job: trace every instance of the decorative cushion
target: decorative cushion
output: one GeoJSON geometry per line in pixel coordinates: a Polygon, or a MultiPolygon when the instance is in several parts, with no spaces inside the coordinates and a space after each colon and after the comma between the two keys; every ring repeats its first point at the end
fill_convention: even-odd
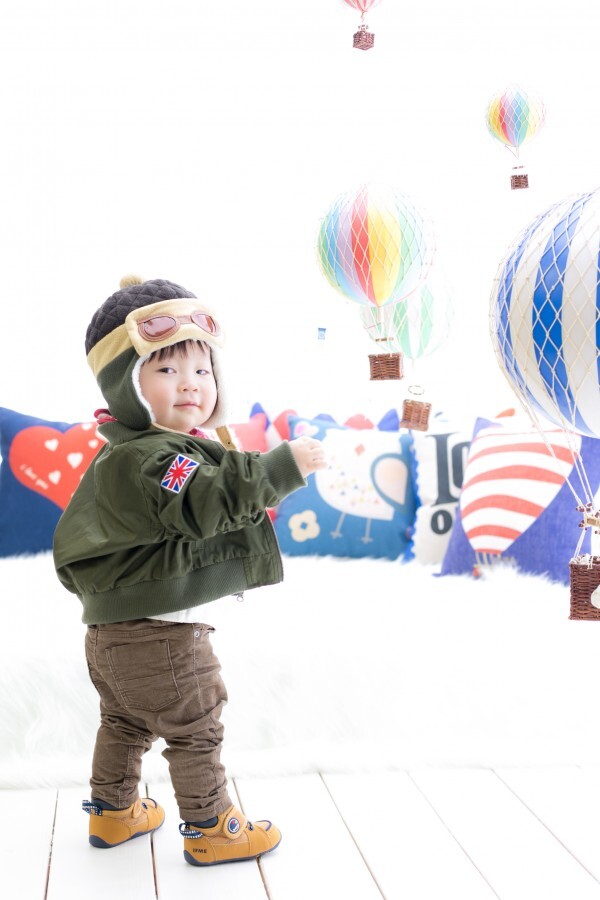
{"type": "Polygon", "coordinates": [[[567,480],[572,484],[579,497],[583,492],[572,452],[579,453],[593,493],[597,493],[600,482],[600,447],[595,439],[567,434],[549,424],[545,434],[557,458],[553,456],[541,434],[527,421],[515,417],[493,420],[477,419],[469,453],[457,513],[442,566],[441,575],[477,573],[485,566],[501,560],[509,561],[525,572],[545,575],[553,580],[567,583],[569,579],[569,561],[576,549],[581,533],[579,526],[582,516],[576,509],[577,503],[567,480]]]}
{"type": "Polygon", "coordinates": [[[38,553],[51,549],[55,526],[87,467],[104,442],[97,432],[95,423],[75,423],[55,422],[22,414],[6,408],[0,408],[0,556],[38,553]]]}
{"type": "Polygon", "coordinates": [[[446,551],[457,508],[474,422],[452,422],[439,413],[431,419],[428,432],[414,431],[413,475],[418,506],[416,512],[413,545],[414,556],[420,562],[426,564],[441,564],[446,551]]]}
{"type": "Polygon", "coordinates": [[[267,449],[273,449],[285,440],[289,440],[290,435],[288,418],[292,415],[297,415],[296,411],[292,409],[285,410],[278,415],[275,419],[271,421],[261,404],[257,402],[253,404],[250,414],[251,418],[259,414],[265,415],[266,421],[265,433],[267,446],[267,449]]]}
{"type": "Polygon", "coordinates": [[[329,467],[308,477],[308,485],[283,500],[279,506],[275,526],[282,552],[292,555],[331,555],[345,557],[385,557],[391,559],[411,557],[411,534],[415,513],[415,494],[410,474],[412,437],[409,433],[389,432],[373,428],[354,429],[338,425],[327,418],[306,419],[294,416],[289,419],[292,438],[310,434],[323,442],[329,467]]]}
{"type": "Polygon", "coordinates": [[[250,417],[249,422],[233,424],[229,426],[233,441],[240,450],[245,451],[253,451],[266,452],[268,448],[266,433],[267,425],[267,416],[263,413],[256,413],[250,417]]]}
{"type": "MultiPolygon", "coordinates": [[[[258,402],[253,405],[250,413],[251,417],[260,413],[267,416],[266,434],[268,447],[272,449],[284,440],[290,440],[290,429],[289,420],[291,416],[298,416],[297,411],[291,408],[283,411],[270,421],[266,412],[262,405],[258,402]]],[[[390,409],[382,418],[376,427],[386,431],[398,431],[401,423],[396,409],[390,409]]],[[[375,427],[374,423],[362,413],[356,413],[346,420],[343,424],[348,427],[360,430],[375,427]]],[[[322,413],[313,418],[324,419],[337,424],[334,418],[330,414],[322,413]]]]}

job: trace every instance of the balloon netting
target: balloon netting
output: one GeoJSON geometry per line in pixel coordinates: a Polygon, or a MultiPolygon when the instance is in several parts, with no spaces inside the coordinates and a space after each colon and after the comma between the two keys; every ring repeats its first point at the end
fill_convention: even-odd
{"type": "MultiPolygon", "coordinates": [[[[499,267],[492,293],[490,311],[490,331],[497,359],[523,406],[543,434],[551,423],[558,425],[567,434],[600,437],[600,387],[599,364],[600,326],[599,304],[600,192],[596,191],[558,203],[540,215],[515,240],[499,267]]],[[[577,454],[577,471],[582,487],[574,492],[580,504],[580,489],[588,503],[593,499],[582,462],[577,454]]]]}
{"type": "Polygon", "coordinates": [[[323,273],[332,285],[348,298],[360,304],[380,307],[396,302],[411,293],[425,279],[434,252],[430,226],[407,198],[393,191],[379,190],[371,186],[363,186],[357,191],[342,195],[333,204],[322,223],[318,239],[318,254],[323,273]]]}
{"type": "Polygon", "coordinates": [[[542,101],[534,95],[517,87],[511,87],[493,97],[490,101],[487,109],[486,118],[488,128],[493,137],[500,141],[516,153],[525,140],[529,139],[539,132],[545,120],[545,107],[542,101]]]}
{"type": "Polygon", "coordinates": [[[382,0],[344,0],[345,4],[364,14],[365,13],[379,4],[382,0]]]}

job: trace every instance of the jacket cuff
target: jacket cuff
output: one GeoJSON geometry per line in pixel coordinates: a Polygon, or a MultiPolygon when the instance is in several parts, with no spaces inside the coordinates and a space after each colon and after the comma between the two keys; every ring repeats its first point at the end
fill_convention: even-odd
{"type": "Polygon", "coordinates": [[[288,495],[307,484],[296,463],[288,442],[284,442],[268,452],[259,455],[269,481],[275,490],[279,499],[283,499],[288,495]]]}

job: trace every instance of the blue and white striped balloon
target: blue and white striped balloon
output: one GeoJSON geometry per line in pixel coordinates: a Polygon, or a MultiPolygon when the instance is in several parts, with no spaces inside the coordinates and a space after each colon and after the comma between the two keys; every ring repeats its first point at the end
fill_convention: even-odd
{"type": "Polygon", "coordinates": [[[496,355],[512,386],[527,408],[542,415],[566,430],[600,438],[600,301],[599,278],[600,230],[600,188],[592,192],[571,197],[551,207],[533,221],[514,241],[498,269],[491,298],[490,329],[496,355]]]}

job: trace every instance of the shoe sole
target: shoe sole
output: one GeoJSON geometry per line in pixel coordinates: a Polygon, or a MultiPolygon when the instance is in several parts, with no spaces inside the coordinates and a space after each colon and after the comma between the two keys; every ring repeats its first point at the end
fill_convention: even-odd
{"type": "Polygon", "coordinates": [[[89,844],[98,849],[109,849],[123,844],[139,837],[151,834],[160,828],[164,823],[163,821],[161,824],[150,830],[136,833],[123,841],[112,844],[105,841],[101,838],[95,835],[89,835],[89,844]]]}
{"type": "Polygon", "coordinates": [[[234,862],[240,862],[259,859],[262,856],[272,851],[278,847],[281,841],[281,838],[274,846],[255,855],[251,856],[246,856],[203,863],[198,861],[186,850],[183,851],[184,859],[190,864],[199,867],[205,867],[234,862]]]}

